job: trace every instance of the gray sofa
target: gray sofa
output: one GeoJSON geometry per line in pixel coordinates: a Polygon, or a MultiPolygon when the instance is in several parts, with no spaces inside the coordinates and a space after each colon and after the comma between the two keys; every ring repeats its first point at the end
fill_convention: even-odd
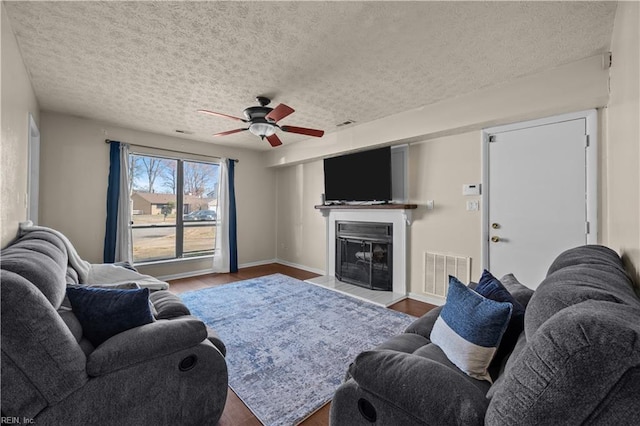
{"type": "Polygon", "coordinates": [[[395,336],[374,350],[361,353],[349,368],[348,380],[338,388],[332,401],[330,418],[332,425],[482,425],[566,425],[591,424],[622,425],[640,424],[640,301],[618,255],[607,247],[591,245],[571,249],[558,256],[549,269],[547,276],[534,293],[518,283],[512,275],[500,279],[508,290],[525,308],[524,329],[511,353],[493,361],[490,371],[493,382],[477,380],[466,375],[449,361],[441,349],[429,340],[431,330],[441,308],[436,308],[414,322],[403,334],[395,336]]]}
{"type": "Polygon", "coordinates": [[[228,381],[224,344],[204,323],[192,316],[176,296],[166,291],[151,292],[146,302],[151,322],[114,335],[95,347],[86,337],[79,319],[69,307],[65,295],[68,284],[78,284],[78,274],[69,265],[65,243],[51,232],[33,231],[25,235],[1,251],[1,401],[2,416],[30,419],[38,425],[215,425],[220,417],[226,401],[228,381]]]}

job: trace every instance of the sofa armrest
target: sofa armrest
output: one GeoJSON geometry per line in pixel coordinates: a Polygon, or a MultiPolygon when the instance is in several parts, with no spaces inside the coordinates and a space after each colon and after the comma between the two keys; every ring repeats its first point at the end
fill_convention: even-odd
{"type": "Polygon", "coordinates": [[[169,319],[179,317],[186,315],[191,315],[190,311],[178,296],[166,290],[161,290],[150,293],[150,300],[153,306],[156,311],[155,316],[158,319],[169,319]]]}
{"type": "Polygon", "coordinates": [[[431,331],[443,307],[444,306],[439,306],[432,309],[426,313],[409,325],[405,331],[405,333],[413,333],[418,334],[430,340],[431,331]]]}
{"type": "Polygon", "coordinates": [[[125,368],[129,366],[173,353],[197,345],[207,338],[207,329],[203,322],[192,316],[186,316],[171,320],[161,320],[125,331],[110,338],[97,347],[87,358],[87,372],[89,376],[99,376],[125,368]]]}
{"type": "Polygon", "coordinates": [[[226,356],[226,346],[218,334],[213,328],[207,327],[208,337],[207,337],[210,342],[218,349],[223,356],[226,356]]]}
{"type": "Polygon", "coordinates": [[[386,350],[362,352],[350,367],[351,376],[360,388],[428,424],[463,424],[467,425],[482,424],[489,402],[482,391],[460,375],[443,365],[433,360],[416,355],[386,350]]]}

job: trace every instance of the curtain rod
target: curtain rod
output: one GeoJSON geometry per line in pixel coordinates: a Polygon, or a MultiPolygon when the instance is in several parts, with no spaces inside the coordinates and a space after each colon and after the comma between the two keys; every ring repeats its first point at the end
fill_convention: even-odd
{"type": "MultiPolygon", "coordinates": [[[[161,148],[152,146],[136,144],[127,144],[131,146],[146,148],[162,150],[164,151],[177,153],[184,154],[198,155],[211,158],[221,159],[221,157],[202,154],[189,152],[174,150],[173,149],[161,148]]],[[[113,141],[109,139],[105,139],[105,143],[109,144],[112,142],[116,142],[118,141],[113,141]]],[[[239,159],[229,159],[232,161],[239,163],[239,159]]]]}

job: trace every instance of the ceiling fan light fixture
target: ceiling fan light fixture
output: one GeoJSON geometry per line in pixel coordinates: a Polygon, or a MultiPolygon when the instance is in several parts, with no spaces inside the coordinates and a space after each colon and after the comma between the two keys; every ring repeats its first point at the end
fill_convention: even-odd
{"type": "Polygon", "coordinates": [[[279,130],[285,132],[315,137],[321,137],[325,134],[323,130],[312,129],[278,124],[277,123],[284,118],[296,111],[292,108],[282,103],[275,108],[271,108],[266,106],[270,101],[267,97],[258,97],[257,100],[261,106],[253,106],[246,108],[243,112],[245,119],[213,111],[205,110],[198,110],[198,112],[204,113],[210,115],[229,118],[246,123],[248,127],[231,130],[217,133],[213,135],[214,137],[225,136],[248,130],[254,135],[267,140],[270,145],[275,148],[283,144],[276,132],[279,130]]]}
{"type": "Polygon", "coordinates": [[[262,138],[271,136],[271,135],[275,134],[276,130],[276,126],[272,124],[266,123],[252,123],[249,127],[249,131],[253,134],[262,138]]]}

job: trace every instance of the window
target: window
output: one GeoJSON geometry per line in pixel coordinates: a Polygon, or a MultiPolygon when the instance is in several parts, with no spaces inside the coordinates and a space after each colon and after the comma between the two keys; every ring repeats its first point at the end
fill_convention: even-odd
{"type": "Polygon", "coordinates": [[[212,255],[214,250],[217,221],[217,195],[219,176],[219,164],[136,154],[130,154],[129,161],[130,190],[132,205],[132,224],[133,258],[135,263],[150,261],[185,258],[212,255]]]}

